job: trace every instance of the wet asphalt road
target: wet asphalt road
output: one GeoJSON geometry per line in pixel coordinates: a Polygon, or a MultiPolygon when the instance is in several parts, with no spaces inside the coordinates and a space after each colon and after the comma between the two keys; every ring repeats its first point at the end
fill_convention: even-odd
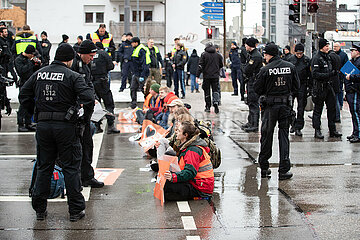
{"type": "MultiPolygon", "coordinates": [[[[31,160],[35,152],[34,134],[21,135],[8,133],[16,130],[15,114],[3,118],[3,127],[0,133],[0,239],[171,239],[359,239],[359,182],[360,170],[358,154],[358,145],[351,145],[343,139],[335,142],[326,138],[323,142],[314,141],[312,128],[307,120],[303,139],[291,136],[291,161],[296,164],[292,169],[295,178],[287,181],[277,182],[277,141],[274,141],[273,156],[271,160],[272,179],[260,179],[260,172],[253,160],[257,158],[259,134],[248,134],[241,131],[238,125],[246,119],[246,106],[235,97],[231,97],[229,93],[223,93],[222,98],[221,114],[203,114],[202,94],[188,94],[185,101],[192,104],[192,114],[199,119],[213,120],[216,143],[222,149],[223,163],[215,172],[215,189],[212,201],[199,200],[180,203],[168,202],[162,207],[157,199],[153,198],[154,172],[139,170],[146,167],[150,160],[144,157],[139,145],[127,141],[132,134],[106,135],[94,135],[99,150],[96,168],[119,168],[124,170],[114,184],[100,189],[84,189],[83,193],[88,195],[85,219],[73,224],[68,219],[67,206],[65,201],[49,202],[47,221],[37,222],[27,194],[32,168],[31,160]]],[[[351,132],[350,120],[345,110],[342,123],[339,127],[345,135],[351,132]]],[[[326,119],[322,125],[326,127],[326,119]]]]}

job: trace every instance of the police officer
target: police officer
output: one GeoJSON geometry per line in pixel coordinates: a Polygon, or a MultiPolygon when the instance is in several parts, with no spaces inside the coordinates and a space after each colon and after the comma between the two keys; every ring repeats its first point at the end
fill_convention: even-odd
{"type": "MultiPolygon", "coordinates": [[[[10,62],[7,69],[5,70],[9,72],[10,72],[12,77],[16,84],[17,80],[17,75],[14,69],[14,56],[11,51],[11,49],[13,45],[15,40],[15,36],[14,35],[6,26],[5,22],[1,21],[0,24],[0,28],[6,28],[6,32],[4,35],[8,45],[9,49],[9,50],[11,53],[11,57],[10,62]]],[[[7,72],[5,74],[5,76],[7,76],[7,72]]]]}
{"type": "Polygon", "coordinates": [[[244,71],[245,81],[247,84],[247,102],[249,109],[248,122],[241,127],[247,132],[258,132],[260,112],[259,107],[259,97],[255,91],[253,85],[257,75],[263,65],[263,59],[259,51],[257,50],[256,45],[258,42],[258,40],[252,37],[247,39],[245,45],[246,49],[248,53],[248,57],[244,71]]]}
{"type": "MultiPolygon", "coordinates": [[[[352,143],[356,143],[360,142],[360,124],[359,120],[360,112],[360,100],[359,96],[360,90],[360,75],[358,74],[354,75],[346,74],[345,81],[346,101],[347,99],[349,106],[352,119],[353,129],[352,134],[346,138],[352,143]]],[[[351,61],[356,68],[360,69],[360,45],[353,44],[351,51],[351,61]]]]}
{"type": "Polygon", "coordinates": [[[151,61],[150,59],[150,55],[148,51],[143,44],[140,44],[140,39],[137,37],[133,37],[131,40],[131,44],[134,49],[132,56],[133,68],[134,73],[133,74],[130,90],[131,98],[132,102],[131,103],[131,107],[132,109],[136,108],[137,104],[137,91],[140,87],[142,90],[145,83],[145,80],[148,76],[148,63],[149,65],[151,61]]]}
{"type": "Polygon", "coordinates": [[[304,113],[307,102],[307,95],[308,89],[311,85],[312,78],[311,77],[310,62],[310,58],[304,55],[304,44],[299,43],[294,47],[295,54],[290,57],[288,61],[294,64],[296,70],[298,74],[300,82],[300,87],[297,93],[294,95],[297,99],[297,114],[294,126],[291,128],[290,132],[295,132],[295,135],[302,136],[302,132],[301,131],[304,127],[304,113]]]}
{"type": "Polygon", "coordinates": [[[153,76],[154,78],[154,80],[159,84],[161,84],[162,73],[161,75],[162,70],[161,68],[164,64],[159,50],[157,46],[154,45],[154,40],[151,38],[149,38],[147,44],[147,49],[149,50],[150,54],[151,64],[150,62],[149,68],[150,72],[149,77],[150,82],[151,81],[153,76]]]}
{"type": "Polygon", "coordinates": [[[119,92],[123,92],[126,87],[126,83],[129,76],[131,76],[133,70],[132,56],[134,49],[130,41],[132,39],[133,35],[130,31],[129,33],[126,33],[126,40],[122,42],[119,48],[118,55],[119,53],[119,60],[121,63],[121,71],[122,79],[121,86],[119,90],[119,92]]]}
{"type": "MultiPolygon", "coordinates": [[[[81,138],[82,150],[83,153],[81,165],[81,173],[82,185],[86,187],[90,186],[94,188],[100,188],[104,186],[104,183],[97,181],[94,177],[94,170],[91,165],[93,157],[93,143],[91,131],[90,126],[90,118],[85,120],[85,126],[83,134],[81,138]]],[[[80,74],[84,77],[85,81],[92,90],[95,97],[94,88],[91,79],[92,79],[91,74],[90,68],[88,66],[93,59],[96,54],[97,50],[96,46],[93,42],[89,40],[84,40],[81,44],[79,48],[79,52],[76,54],[71,69],[80,74]]]]}
{"type": "Polygon", "coordinates": [[[178,43],[175,45],[176,51],[173,56],[173,60],[172,58],[173,64],[172,64],[174,71],[174,76],[173,74],[174,82],[174,90],[175,94],[179,97],[179,82],[181,89],[182,93],[182,97],[180,98],[184,99],[185,97],[185,91],[184,72],[184,67],[187,61],[187,55],[184,49],[184,45],[182,43],[178,43]]]}
{"type": "Polygon", "coordinates": [[[90,36],[92,41],[93,41],[95,45],[96,42],[100,42],[102,43],[104,47],[106,52],[111,56],[113,61],[115,60],[115,55],[114,53],[116,48],[113,39],[113,35],[107,32],[106,29],[106,25],[104,24],[100,24],[98,30],[95,32],[90,36]]]}
{"type": "MultiPolygon", "coordinates": [[[[30,77],[33,73],[39,69],[41,64],[41,61],[35,57],[36,53],[35,47],[32,45],[28,45],[25,50],[25,51],[20,54],[15,60],[15,66],[17,73],[19,76],[19,86],[20,90],[25,83],[30,77]]],[[[35,127],[31,125],[31,116],[25,110],[21,104],[20,105],[17,114],[18,131],[21,132],[36,131],[35,127]],[[25,123],[25,128],[24,126],[25,123]]]]}
{"type": "Polygon", "coordinates": [[[292,95],[298,91],[299,85],[299,80],[294,65],[281,59],[278,55],[278,47],[274,44],[268,44],[264,50],[264,58],[268,64],[261,69],[254,84],[254,89],[257,94],[261,96],[262,112],[261,141],[261,147],[259,157],[259,162],[261,170],[261,177],[263,178],[270,177],[271,172],[269,168],[269,164],[268,159],[270,159],[272,155],[272,145],[274,129],[278,122],[279,149],[280,153],[279,174],[279,180],[283,180],[291,178],[293,174],[289,172],[290,168],[289,149],[289,130],[292,107],[292,95]]]}
{"type": "Polygon", "coordinates": [[[19,96],[20,103],[26,110],[31,115],[36,108],[35,118],[38,121],[36,135],[37,147],[37,175],[32,196],[32,207],[36,212],[37,220],[44,220],[47,215],[47,199],[50,189],[50,179],[54,168],[55,160],[58,158],[61,163],[64,175],[70,216],[70,221],[77,221],[85,216],[85,201],[81,192],[82,190],[80,176],[81,152],[81,146],[78,132],[76,127],[77,115],[75,107],[79,101],[83,105],[84,111],[84,118],[89,120],[94,106],[94,96],[91,89],[85,82],[84,78],[79,74],[74,72],[69,69],[72,63],[75,53],[72,47],[68,44],[62,44],[57,50],[55,56],[55,61],[50,65],[45,67],[33,74],[21,89],[19,96]]]}
{"type": "Polygon", "coordinates": [[[9,45],[7,40],[8,32],[7,28],[1,27],[0,28],[0,50],[1,48],[0,55],[0,64],[3,69],[3,71],[1,74],[6,77],[9,70],[10,66],[9,67],[12,57],[12,56],[9,45]]]}
{"type": "Polygon", "coordinates": [[[282,59],[286,61],[290,61],[288,60],[292,57],[290,56],[294,56],[291,54],[291,49],[289,45],[286,45],[284,49],[283,48],[283,52],[282,59]]]}
{"type": "Polygon", "coordinates": [[[49,65],[50,59],[50,52],[52,45],[50,41],[48,39],[47,32],[43,31],[41,34],[41,38],[42,40],[40,42],[43,53],[42,60],[43,58],[43,65],[49,65]]]}
{"type": "Polygon", "coordinates": [[[315,133],[314,137],[320,139],[325,139],[321,132],[321,117],[324,104],[326,102],[327,110],[328,126],[330,134],[330,137],[334,137],[338,138],[343,135],[336,131],[335,119],[336,117],[336,95],[333,86],[332,78],[338,74],[337,70],[332,67],[331,61],[328,55],[329,49],[329,42],[325,39],[321,38],[319,41],[319,50],[317,54],[313,57],[311,65],[313,81],[313,96],[314,108],[312,122],[315,133]]]}
{"type": "MultiPolygon", "coordinates": [[[[104,48],[101,42],[97,42],[95,46],[99,49],[94,57],[93,62],[91,68],[91,72],[93,79],[93,83],[96,94],[99,100],[103,99],[106,110],[113,114],[114,114],[114,109],[115,107],[112,93],[110,89],[110,84],[108,80],[108,72],[113,69],[114,69],[114,65],[112,61],[110,56],[104,51],[104,48]]],[[[108,125],[107,134],[116,133],[121,133],[116,128],[114,124],[115,118],[114,116],[106,115],[108,125]]]]}
{"type": "Polygon", "coordinates": [[[32,45],[39,53],[42,57],[42,49],[40,44],[37,38],[34,34],[34,32],[30,30],[30,26],[28,25],[24,25],[23,28],[23,30],[16,33],[15,41],[12,47],[12,52],[16,55],[18,55],[25,51],[25,50],[28,45],[32,45]]]}
{"type": "Polygon", "coordinates": [[[231,73],[232,83],[234,90],[234,94],[233,92],[232,96],[238,96],[238,80],[240,84],[240,89],[241,97],[243,100],[244,96],[245,89],[242,89],[243,85],[242,83],[243,81],[241,67],[240,50],[235,41],[234,40],[231,44],[231,48],[229,53],[229,57],[231,62],[231,73]]]}

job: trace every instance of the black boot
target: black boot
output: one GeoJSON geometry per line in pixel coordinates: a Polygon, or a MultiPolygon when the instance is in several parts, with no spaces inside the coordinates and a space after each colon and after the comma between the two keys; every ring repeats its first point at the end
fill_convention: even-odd
{"type": "Polygon", "coordinates": [[[218,114],[219,112],[219,108],[217,104],[214,104],[215,113],[218,114]]]}
{"type": "Polygon", "coordinates": [[[294,175],[289,171],[285,173],[279,173],[279,180],[285,180],[289,179],[294,175]]]}
{"type": "Polygon", "coordinates": [[[110,125],[109,125],[107,130],[107,134],[109,134],[116,133],[114,134],[120,133],[120,130],[117,129],[114,125],[114,124],[110,125]]]}
{"type": "Polygon", "coordinates": [[[324,136],[322,134],[320,129],[316,129],[315,132],[315,133],[314,137],[318,139],[324,139],[324,136]]]}
{"type": "Polygon", "coordinates": [[[265,170],[261,170],[261,178],[271,178],[271,170],[269,169],[265,170]]]}
{"type": "Polygon", "coordinates": [[[298,136],[302,136],[303,135],[301,131],[302,130],[296,129],[295,131],[295,135],[298,136]]]}
{"type": "Polygon", "coordinates": [[[93,188],[101,188],[105,185],[104,184],[103,182],[99,182],[97,179],[93,178],[92,179],[85,181],[82,182],[82,186],[87,187],[89,186],[93,188]]]}
{"type": "Polygon", "coordinates": [[[330,137],[335,138],[339,138],[343,135],[342,134],[336,131],[332,131],[331,133],[330,131],[330,137]]]}
{"type": "Polygon", "coordinates": [[[81,219],[85,216],[85,210],[82,211],[76,214],[70,214],[70,221],[72,222],[76,222],[81,219]]]}

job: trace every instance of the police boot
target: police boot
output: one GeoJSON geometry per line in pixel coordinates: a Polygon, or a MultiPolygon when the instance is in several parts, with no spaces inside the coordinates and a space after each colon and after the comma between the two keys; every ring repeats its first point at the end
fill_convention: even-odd
{"type": "Polygon", "coordinates": [[[29,132],[29,131],[26,127],[25,128],[23,124],[19,124],[18,127],[18,132],[29,132]]]}
{"type": "Polygon", "coordinates": [[[219,109],[218,104],[214,104],[215,113],[218,114],[219,113],[219,109]]]}
{"type": "Polygon", "coordinates": [[[285,173],[279,173],[279,180],[285,180],[289,179],[294,175],[289,171],[285,173]]]}
{"type": "Polygon", "coordinates": [[[264,170],[266,169],[262,169],[261,172],[261,178],[271,178],[271,170],[269,169],[264,170]]]}
{"type": "Polygon", "coordinates": [[[107,130],[107,134],[109,134],[116,133],[116,134],[121,132],[114,126],[114,124],[110,125],[109,125],[107,130]]]}
{"type": "Polygon", "coordinates": [[[72,222],[76,222],[81,219],[85,216],[85,210],[82,211],[76,214],[70,214],[70,221],[72,222]]]}
{"type": "Polygon", "coordinates": [[[258,132],[258,127],[252,126],[254,127],[245,128],[244,131],[248,133],[253,132],[258,132]]]}
{"type": "Polygon", "coordinates": [[[330,137],[335,138],[339,138],[343,135],[342,134],[336,131],[332,131],[331,133],[330,131],[330,137]]]}
{"type": "Polygon", "coordinates": [[[29,130],[27,131],[34,132],[36,131],[36,125],[26,125],[25,128],[29,130]]]}
{"type": "Polygon", "coordinates": [[[99,182],[97,179],[93,178],[92,179],[85,181],[82,182],[82,186],[87,187],[89,186],[93,188],[101,188],[105,185],[104,184],[103,182],[99,182]]]}
{"type": "Polygon", "coordinates": [[[302,130],[296,129],[295,131],[295,135],[298,136],[302,137],[301,136],[303,135],[301,131],[302,130]]]}
{"type": "Polygon", "coordinates": [[[250,123],[246,123],[246,124],[241,125],[241,129],[243,130],[250,127],[250,123]]]}
{"type": "Polygon", "coordinates": [[[352,138],[349,140],[351,144],[352,143],[356,143],[360,142],[360,138],[356,137],[355,137],[353,138],[352,138]]]}
{"type": "Polygon", "coordinates": [[[324,139],[324,136],[322,134],[320,129],[316,129],[315,132],[315,133],[314,137],[318,139],[324,139]]]}

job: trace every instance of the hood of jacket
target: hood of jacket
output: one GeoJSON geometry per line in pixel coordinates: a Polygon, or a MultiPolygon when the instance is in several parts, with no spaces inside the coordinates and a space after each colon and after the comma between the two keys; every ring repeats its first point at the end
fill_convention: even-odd
{"type": "Polygon", "coordinates": [[[197,53],[193,53],[192,52],[191,57],[198,57],[197,53]]]}
{"type": "Polygon", "coordinates": [[[216,52],[216,48],[212,45],[211,46],[207,46],[205,49],[206,52],[211,53],[215,53],[216,52]]]}
{"type": "Polygon", "coordinates": [[[180,152],[184,150],[188,147],[193,146],[198,146],[207,147],[207,143],[201,138],[200,137],[200,133],[196,135],[184,143],[180,146],[180,152]]]}
{"type": "Polygon", "coordinates": [[[25,31],[20,31],[16,33],[16,36],[21,36],[19,37],[27,38],[33,35],[34,33],[33,31],[29,30],[23,30],[25,31]]]}

